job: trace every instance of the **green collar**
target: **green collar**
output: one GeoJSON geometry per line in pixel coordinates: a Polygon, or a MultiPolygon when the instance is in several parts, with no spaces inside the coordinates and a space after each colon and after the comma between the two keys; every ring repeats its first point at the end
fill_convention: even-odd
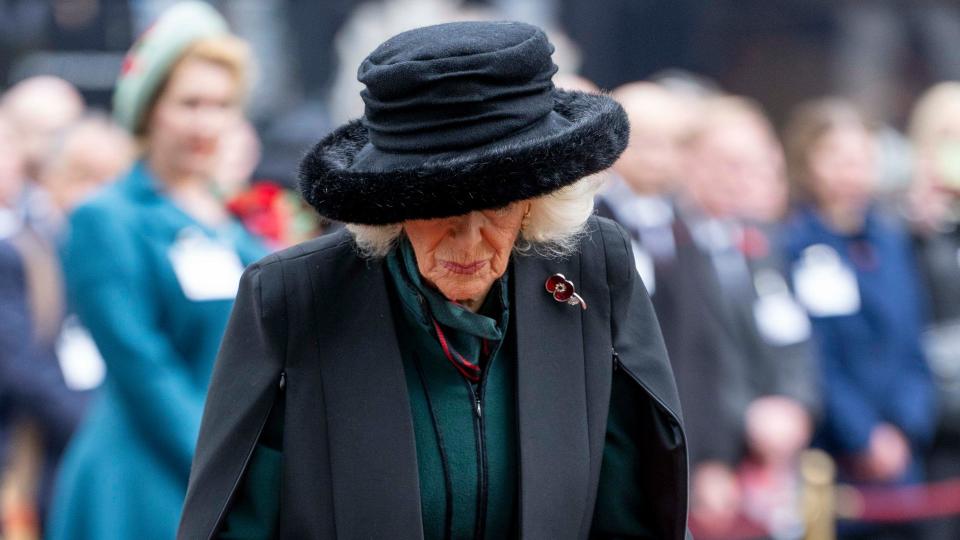
{"type": "Polygon", "coordinates": [[[442,328],[443,335],[453,348],[469,360],[482,359],[482,352],[487,344],[497,346],[504,337],[508,322],[509,306],[506,274],[495,282],[480,310],[476,313],[446,298],[438,291],[424,282],[419,272],[412,244],[403,236],[397,246],[386,256],[386,265],[402,305],[405,318],[415,327],[423,330],[433,338],[437,339],[434,321],[442,328]]]}

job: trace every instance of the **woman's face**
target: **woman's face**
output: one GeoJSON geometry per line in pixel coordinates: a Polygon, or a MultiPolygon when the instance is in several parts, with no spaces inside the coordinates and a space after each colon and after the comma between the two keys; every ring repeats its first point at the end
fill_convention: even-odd
{"type": "Polygon", "coordinates": [[[216,162],[219,142],[224,133],[240,121],[239,91],[237,82],[226,67],[210,62],[197,59],[188,59],[176,67],[156,103],[148,122],[148,151],[152,158],[161,160],[181,176],[209,176],[216,162]]]}
{"type": "Polygon", "coordinates": [[[847,126],[833,129],[824,134],[811,148],[808,155],[811,189],[819,205],[840,205],[854,210],[866,206],[872,194],[877,174],[877,170],[874,138],[870,132],[858,126],[847,126]]]}
{"type": "Polygon", "coordinates": [[[420,274],[427,282],[436,288],[449,300],[459,302],[474,310],[478,309],[495,280],[501,277],[507,268],[511,252],[519,233],[523,219],[530,207],[528,200],[513,203],[501,209],[477,211],[455,217],[423,220],[410,220],[403,223],[403,228],[414,249],[420,274]]]}

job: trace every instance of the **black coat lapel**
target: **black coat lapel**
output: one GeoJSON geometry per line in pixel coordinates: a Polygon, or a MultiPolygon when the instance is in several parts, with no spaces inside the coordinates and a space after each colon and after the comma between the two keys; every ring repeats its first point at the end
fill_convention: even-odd
{"type": "Polygon", "coordinates": [[[414,430],[403,368],[382,263],[365,263],[354,256],[344,261],[331,260],[323,270],[334,267],[333,275],[312,277],[314,283],[337,284],[321,290],[314,286],[314,298],[319,314],[320,375],[325,403],[336,529],[338,538],[376,538],[419,539],[423,538],[414,430]]]}
{"type": "Polygon", "coordinates": [[[531,539],[551,539],[574,538],[578,535],[590,491],[590,469],[582,319],[583,313],[580,307],[557,302],[545,289],[545,280],[555,273],[562,273],[576,285],[581,284],[578,257],[562,262],[550,261],[537,257],[517,256],[514,261],[514,282],[518,362],[518,415],[520,450],[520,537],[531,539]]]}

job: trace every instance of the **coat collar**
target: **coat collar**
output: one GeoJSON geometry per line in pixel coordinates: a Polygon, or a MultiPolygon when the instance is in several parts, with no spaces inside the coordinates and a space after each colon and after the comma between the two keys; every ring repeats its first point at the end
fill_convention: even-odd
{"type": "Polygon", "coordinates": [[[315,304],[322,314],[318,330],[318,345],[321,355],[320,376],[326,415],[335,527],[339,538],[390,538],[420,540],[423,534],[413,421],[396,331],[398,322],[393,315],[387,287],[387,271],[382,260],[368,263],[352,255],[347,261],[335,260],[338,267],[333,275],[339,277],[336,290],[320,288],[317,276],[310,272],[315,304]]]}
{"type": "MultiPolygon", "coordinates": [[[[346,537],[422,538],[422,528],[414,430],[393,312],[387,287],[387,271],[382,261],[371,263],[355,259],[337,275],[349,275],[335,297],[352,303],[350,310],[340,310],[335,324],[318,329],[322,357],[322,385],[326,407],[337,534],[346,537]]],[[[578,256],[561,264],[522,255],[513,261],[518,361],[518,407],[520,482],[520,531],[524,537],[539,537],[534,528],[546,523],[559,532],[579,530],[589,484],[587,406],[581,309],[554,301],[544,290],[544,280],[559,271],[577,283],[580,277],[578,256]]],[[[330,296],[314,285],[316,306],[330,305],[330,296]]]]}
{"type": "Polygon", "coordinates": [[[560,263],[537,257],[517,257],[513,261],[518,364],[518,407],[520,482],[520,538],[566,537],[580,528],[590,482],[588,411],[585,375],[585,350],[583,335],[583,311],[579,307],[557,302],[544,288],[546,279],[559,272],[579,286],[582,282],[578,255],[560,263]]]}

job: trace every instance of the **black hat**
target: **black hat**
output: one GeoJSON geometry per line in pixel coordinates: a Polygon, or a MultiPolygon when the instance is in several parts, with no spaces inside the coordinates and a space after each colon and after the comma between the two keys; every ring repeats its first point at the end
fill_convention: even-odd
{"type": "Polygon", "coordinates": [[[515,201],[543,195],[611,166],[628,143],[629,125],[623,109],[607,96],[556,90],[551,79],[557,68],[551,61],[553,48],[540,28],[518,22],[459,22],[426,27],[404,32],[383,43],[361,63],[357,78],[367,86],[361,94],[365,104],[365,116],[340,127],[318,142],[300,164],[300,183],[303,196],[323,217],[351,223],[384,224],[407,220],[453,216],[475,210],[500,207],[515,201]]]}

